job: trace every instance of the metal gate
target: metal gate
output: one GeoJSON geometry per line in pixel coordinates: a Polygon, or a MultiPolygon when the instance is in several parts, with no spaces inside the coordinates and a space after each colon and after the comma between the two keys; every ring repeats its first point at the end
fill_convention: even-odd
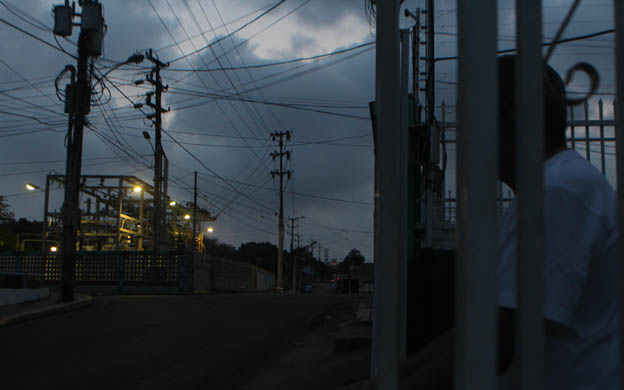
{"type": "MultiPolygon", "coordinates": [[[[496,389],[497,269],[498,243],[491,238],[498,236],[497,217],[505,201],[497,184],[497,149],[489,140],[497,139],[497,84],[483,82],[483,74],[496,74],[497,52],[497,0],[457,0],[458,39],[457,194],[443,200],[439,206],[458,205],[448,220],[457,226],[455,373],[455,389],[492,390],[496,389]]],[[[405,258],[404,220],[401,205],[405,205],[405,186],[403,174],[407,160],[404,147],[407,143],[404,124],[401,120],[402,94],[400,70],[399,0],[377,0],[376,27],[376,81],[377,123],[375,175],[375,316],[373,336],[373,373],[377,378],[377,389],[397,389],[399,377],[398,365],[402,354],[402,341],[404,283],[402,269],[405,258]]],[[[539,278],[544,266],[543,197],[543,177],[535,172],[542,172],[543,156],[539,151],[543,149],[542,66],[542,0],[516,0],[517,40],[518,59],[517,112],[532,112],[518,117],[516,126],[520,135],[516,151],[523,158],[516,161],[519,167],[518,186],[521,195],[518,199],[518,306],[515,326],[519,330],[516,346],[519,389],[543,389],[543,285],[532,282],[539,278]]],[[[609,177],[609,161],[613,161],[619,208],[618,213],[619,226],[624,226],[624,76],[624,1],[614,0],[616,90],[615,119],[590,119],[588,115],[580,121],[570,117],[569,144],[591,160],[597,148],[599,168],[609,177]]],[[[624,372],[624,240],[620,238],[620,351],[622,355],[620,372],[624,372]]],[[[557,43],[569,20],[569,16],[554,37],[557,43]]],[[[573,14],[581,0],[574,0],[568,16],[573,14]]],[[[548,58],[556,44],[549,49],[548,58]]]]}

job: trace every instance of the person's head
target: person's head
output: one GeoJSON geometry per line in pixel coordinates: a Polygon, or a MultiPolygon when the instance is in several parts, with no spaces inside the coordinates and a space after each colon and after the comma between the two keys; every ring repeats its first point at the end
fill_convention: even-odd
{"type": "MultiPolygon", "coordinates": [[[[516,157],[523,157],[515,155],[516,115],[531,115],[530,112],[518,113],[516,107],[516,90],[515,86],[517,55],[507,55],[498,58],[499,123],[499,149],[500,179],[509,184],[514,182],[516,157]]],[[[565,96],[565,86],[561,78],[552,67],[545,65],[544,74],[544,132],[545,150],[547,155],[558,149],[566,147],[565,137],[567,108],[565,103],[560,97],[565,96]]]]}

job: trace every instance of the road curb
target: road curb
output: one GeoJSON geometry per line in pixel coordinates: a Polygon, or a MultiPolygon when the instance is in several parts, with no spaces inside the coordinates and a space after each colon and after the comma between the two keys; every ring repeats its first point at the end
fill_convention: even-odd
{"type": "Polygon", "coordinates": [[[6,325],[43,317],[55,314],[73,311],[89,306],[93,303],[94,299],[92,296],[86,294],[76,293],[76,300],[71,302],[58,303],[42,308],[13,315],[0,319],[0,327],[6,325]]]}

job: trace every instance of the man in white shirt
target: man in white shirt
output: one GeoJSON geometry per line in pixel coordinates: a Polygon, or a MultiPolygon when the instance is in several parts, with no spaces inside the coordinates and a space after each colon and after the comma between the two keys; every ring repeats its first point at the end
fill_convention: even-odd
{"type": "MultiPolygon", "coordinates": [[[[544,364],[544,388],[551,390],[619,390],[619,353],[618,272],[616,214],[616,199],[613,189],[596,168],[574,151],[566,148],[565,134],[566,124],[566,104],[557,96],[565,96],[563,81],[551,67],[545,66],[545,142],[544,171],[545,215],[544,323],[545,329],[544,364]]],[[[514,354],[516,293],[517,231],[516,206],[514,202],[501,219],[500,230],[498,352],[499,388],[512,389],[512,372],[514,354]]],[[[409,358],[401,367],[401,389],[453,389],[454,331],[449,331],[409,358]]],[[[516,120],[515,97],[515,56],[505,56],[498,59],[499,103],[499,151],[500,179],[516,192],[515,167],[515,124],[516,120]]],[[[370,381],[367,388],[372,389],[374,381],[370,381]]]]}
{"type": "MultiPolygon", "coordinates": [[[[618,275],[616,205],[615,193],[605,178],[594,166],[575,151],[565,148],[566,106],[557,96],[564,96],[564,84],[552,68],[548,68],[546,76],[551,82],[545,84],[545,126],[544,201],[545,233],[544,294],[545,344],[544,348],[544,389],[618,389],[619,352],[618,335],[618,275]]],[[[516,306],[517,217],[515,201],[500,222],[499,301],[500,312],[511,322],[516,306]]],[[[501,143],[501,179],[515,191],[514,112],[514,94],[505,91],[509,85],[513,86],[515,61],[514,55],[499,58],[501,143]]],[[[513,345],[507,345],[507,350],[500,350],[504,363],[501,368],[507,368],[513,353],[513,345]]],[[[500,387],[506,388],[502,379],[500,387]]]]}

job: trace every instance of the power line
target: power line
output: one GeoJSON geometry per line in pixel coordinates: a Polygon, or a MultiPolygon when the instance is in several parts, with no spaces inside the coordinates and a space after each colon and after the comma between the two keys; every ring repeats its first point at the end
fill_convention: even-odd
{"type": "MultiPolygon", "coordinates": [[[[198,53],[237,33],[255,22],[275,9],[281,5],[285,3],[286,0],[280,0],[268,9],[260,14],[260,15],[254,18],[240,27],[232,31],[231,33],[212,42],[207,45],[193,51],[189,53],[185,54],[170,61],[170,63],[173,63],[190,56],[198,53]]],[[[149,1],[151,6],[150,0],[149,1]]]]}
{"type": "MultiPolygon", "coordinates": [[[[355,119],[366,120],[370,120],[370,117],[358,115],[348,114],[312,108],[304,106],[284,103],[264,101],[257,99],[243,97],[239,96],[225,95],[213,93],[203,93],[194,91],[192,92],[187,92],[181,93],[189,96],[193,96],[210,98],[216,100],[238,101],[256,103],[298,110],[318,113],[355,119]]],[[[211,103],[211,101],[203,102],[195,103],[184,106],[171,108],[174,111],[179,111],[185,109],[192,108],[211,103]]],[[[173,87],[170,93],[178,93],[173,87]]],[[[360,107],[353,107],[351,108],[364,109],[360,107]]],[[[246,93],[252,90],[241,92],[246,93]]]]}
{"type": "MultiPolygon", "coordinates": [[[[251,12],[229,21],[220,26],[211,29],[211,31],[225,27],[233,23],[252,15],[257,13],[271,6],[271,3],[251,12]]],[[[163,51],[172,47],[178,44],[183,43],[188,41],[188,38],[165,46],[154,50],[157,52],[163,51]]],[[[199,31],[201,32],[190,37],[192,39],[196,38],[202,35],[206,31],[199,31]]]]}
{"type": "MultiPolygon", "coordinates": [[[[151,2],[151,0],[147,0],[172,40],[172,41],[176,42],[173,35],[156,9],[151,2]]],[[[230,105],[242,122],[252,134],[257,135],[247,123],[236,107],[235,107],[230,100],[230,105]]],[[[218,108],[238,134],[242,136],[239,131],[225,111],[218,103],[217,106],[218,108]]],[[[181,22],[168,2],[167,2],[178,23],[187,37],[189,36],[181,22]]],[[[196,75],[201,84],[208,90],[210,90],[202,78],[196,73],[190,73],[196,75]]],[[[261,165],[267,163],[261,158],[260,158],[256,152],[252,150],[254,155],[261,165]]],[[[182,57],[186,60],[190,67],[194,69],[194,67],[188,58],[182,57]]],[[[213,74],[210,74],[214,81],[219,85],[218,81],[213,74]]],[[[181,47],[177,44],[179,52],[183,53],[181,47]]],[[[203,57],[200,56],[200,60],[204,61],[203,57]]],[[[191,45],[195,48],[194,44],[191,41],[191,45]]],[[[231,81],[229,82],[233,85],[231,81]]],[[[247,106],[245,106],[246,110],[247,106]]]]}
{"type": "MultiPolygon", "coordinates": [[[[283,192],[298,196],[319,199],[338,202],[371,206],[375,204],[371,202],[354,201],[350,200],[337,198],[318,195],[299,193],[301,192],[285,191],[283,192]]],[[[253,184],[237,181],[232,179],[227,179],[221,178],[221,180],[232,182],[247,186],[255,187],[269,191],[274,191],[274,189],[269,187],[258,186],[253,184]]]]}
{"type": "Polygon", "coordinates": [[[46,41],[27,31],[11,23],[4,19],[0,18],[0,22],[1,22],[27,35],[34,39],[35,39],[46,45],[71,57],[75,59],[79,58],[71,54],[63,49],[56,46],[46,41]]]}
{"type": "Polygon", "coordinates": [[[225,68],[199,69],[169,68],[168,71],[179,72],[210,72],[229,71],[251,69],[256,69],[281,65],[304,61],[314,60],[345,53],[362,48],[375,45],[376,41],[371,41],[348,48],[307,57],[301,57],[293,59],[276,62],[268,63],[225,68]]]}
{"type": "MultiPolygon", "coordinates": [[[[543,43],[542,46],[546,47],[558,44],[570,42],[587,39],[609,34],[616,32],[613,28],[608,30],[606,30],[590,34],[583,35],[570,38],[563,39],[556,41],[543,43]]],[[[457,55],[452,57],[443,57],[435,58],[435,62],[454,60],[458,59],[457,55]]],[[[496,54],[502,54],[515,52],[517,51],[516,47],[511,49],[499,50],[496,54]]],[[[448,34],[451,35],[451,33],[448,34]]]]}

